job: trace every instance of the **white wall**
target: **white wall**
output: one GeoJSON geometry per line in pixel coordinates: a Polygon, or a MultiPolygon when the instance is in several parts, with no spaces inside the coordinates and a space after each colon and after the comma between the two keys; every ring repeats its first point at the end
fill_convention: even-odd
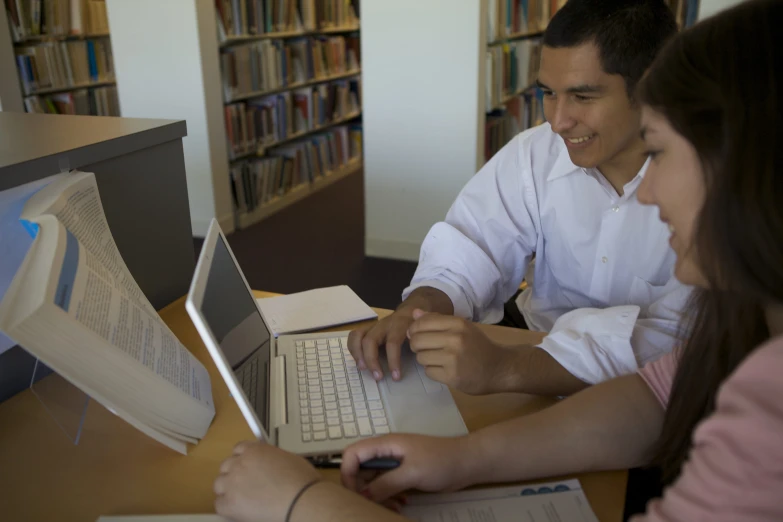
{"type": "Polygon", "coordinates": [[[361,26],[365,160],[366,223],[367,255],[391,258],[417,260],[421,243],[430,227],[442,219],[461,188],[475,174],[479,136],[479,62],[482,12],[480,0],[364,0],[361,5],[361,26]]]}
{"type": "Polygon", "coordinates": [[[108,0],[107,5],[121,110],[122,116],[186,120],[188,136],[183,140],[193,235],[205,236],[211,217],[217,217],[226,234],[234,229],[225,138],[214,2],[210,0],[108,0]]]}
{"type": "Polygon", "coordinates": [[[0,111],[13,112],[23,112],[24,109],[18,73],[15,62],[14,48],[11,37],[11,33],[7,18],[7,14],[4,6],[0,5],[0,111]]]}
{"type": "Polygon", "coordinates": [[[733,6],[739,4],[743,0],[700,0],[698,18],[700,20],[712,15],[719,11],[733,6]]]}

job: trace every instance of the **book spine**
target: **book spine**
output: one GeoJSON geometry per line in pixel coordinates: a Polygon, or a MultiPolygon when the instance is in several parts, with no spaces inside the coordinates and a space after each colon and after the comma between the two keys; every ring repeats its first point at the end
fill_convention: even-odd
{"type": "Polygon", "coordinates": [[[87,40],[87,54],[89,67],[89,71],[90,81],[96,82],[99,79],[98,74],[98,70],[95,52],[95,48],[93,40],[87,40]]]}

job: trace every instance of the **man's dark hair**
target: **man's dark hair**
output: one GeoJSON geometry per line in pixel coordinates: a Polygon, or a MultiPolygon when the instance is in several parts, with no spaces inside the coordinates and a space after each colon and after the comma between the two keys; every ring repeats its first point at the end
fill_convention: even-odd
{"type": "Polygon", "coordinates": [[[678,31],[673,12],[663,0],[568,0],[566,4],[555,14],[544,33],[543,45],[554,48],[574,47],[593,41],[598,49],[603,70],[609,74],[619,74],[624,78],[629,96],[633,98],[634,89],[646,70],[651,64],[664,43],[678,31]]]}

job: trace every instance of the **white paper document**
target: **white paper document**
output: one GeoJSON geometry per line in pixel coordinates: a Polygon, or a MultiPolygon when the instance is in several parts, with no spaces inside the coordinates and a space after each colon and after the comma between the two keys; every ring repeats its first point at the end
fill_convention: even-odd
{"type": "MultiPolygon", "coordinates": [[[[513,487],[484,489],[442,494],[426,494],[409,496],[407,505],[402,509],[402,514],[407,518],[416,522],[599,522],[589,504],[578,480],[574,480],[513,487]]],[[[151,516],[134,516],[100,517],[97,522],[220,522],[225,520],[215,515],[187,515],[151,516]]]]}
{"type": "Polygon", "coordinates": [[[215,515],[156,515],[124,516],[121,515],[112,517],[101,517],[95,522],[230,522],[226,519],[215,515]]]}
{"type": "Polygon", "coordinates": [[[318,289],[270,298],[257,299],[259,306],[270,328],[276,336],[283,334],[290,334],[311,331],[339,325],[377,318],[377,314],[358,297],[347,285],[338,286],[318,289]]]}
{"type": "Polygon", "coordinates": [[[408,497],[408,503],[402,510],[402,515],[417,522],[599,522],[590,506],[578,480],[573,480],[524,486],[473,490],[454,493],[418,495],[408,497]]]}

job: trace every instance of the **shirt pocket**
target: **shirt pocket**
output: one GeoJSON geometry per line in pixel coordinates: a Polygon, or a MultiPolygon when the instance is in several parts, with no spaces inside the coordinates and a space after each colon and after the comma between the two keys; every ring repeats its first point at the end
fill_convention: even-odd
{"type": "Polygon", "coordinates": [[[642,278],[634,276],[632,282],[628,295],[627,304],[639,306],[645,308],[662,297],[665,293],[666,284],[660,285],[653,284],[642,278]]]}

